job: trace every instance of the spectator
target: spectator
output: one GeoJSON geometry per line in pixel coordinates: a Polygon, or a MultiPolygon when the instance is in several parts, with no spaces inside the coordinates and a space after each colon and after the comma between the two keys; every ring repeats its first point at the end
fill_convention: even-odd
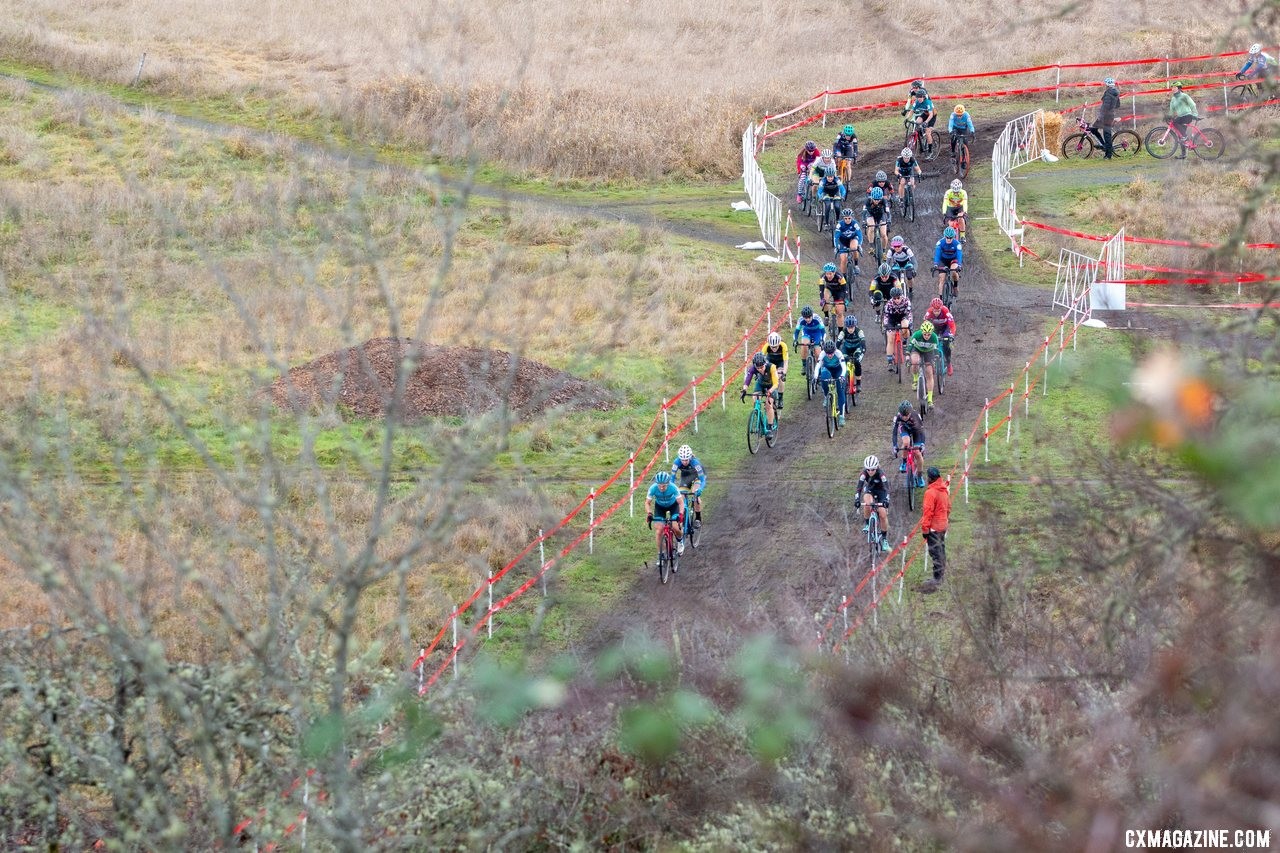
{"type": "Polygon", "coordinates": [[[946,569],[945,537],[948,526],[950,509],[950,497],[946,481],[942,479],[938,468],[932,467],[927,469],[928,485],[925,492],[922,511],[921,528],[933,566],[933,577],[920,587],[919,592],[932,593],[938,590],[942,582],[946,569]]]}
{"type": "Polygon", "coordinates": [[[1116,112],[1120,105],[1120,96],[1113,77],[1106,77],[1103,82],[1105,87],[1094,132],[1103,146],[1104,159],[1113,159],[1113,127],[1116,116],[1116,112]]]}

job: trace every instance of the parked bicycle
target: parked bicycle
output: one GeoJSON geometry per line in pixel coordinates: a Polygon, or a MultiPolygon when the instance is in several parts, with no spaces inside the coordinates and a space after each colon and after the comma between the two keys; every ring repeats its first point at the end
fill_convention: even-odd
{"type": "MultiPolygon", "coordinates": [[[[1094,152],[1103,150],[1102,134],[1085,120],[1082,113],[1075,121],[1080,132],[1068,135],[1062,142],[1061,151],[1064,159],[1089,158],[1094,152]]],[[[1135,156],[1142,148],[1141,139],[1135,130],[1120,130],[1113,132],[1112,139],[1113,156],[1121,158],[1135,156]]]]}
{"type": "Polygon", "coordinates": [[[1180,152],[1184,158],[1188,148],[1203,160],[1215,160],[1222,156],[1225,151],[1225,136],[1219,131],[1210,127],[1202,128],[1193,123],[1186,125],[1186,134],[1180,134],[1173,120],[1168,119],[1163,125],[1152,128],[1145,136],[1144,145],[1149,154],[1158,159],[1166,159],[1180,152]]]}

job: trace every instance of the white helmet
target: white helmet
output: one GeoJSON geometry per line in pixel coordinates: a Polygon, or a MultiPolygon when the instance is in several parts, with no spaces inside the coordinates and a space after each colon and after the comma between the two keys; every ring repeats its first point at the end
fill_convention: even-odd
{"type": "Polygon", "coordinates": [[[1248,51],[1249,55],[1255,55],[1261,52],[1261,45],[1258,43],[1254,43],[1256,44],[1251,45],[1248,51]]]}
{"type": "Polygon", "coordinates": [[[821,155],[824,160],[828,160],[832,159],[833,154],[831,149],[822,149],[821,155]]]}
{"type": "Polygon", "coordinates": [[[865,470],[874,470],[880,467],[880,463],[877,456],[873,455],[869,455],[864,459],[863,466],[865,470]]]}
{"type": "Polygon", "coordinates": [[[904,147],[899,155],[906,160],[912,156],[912,149],[904,147]]]}
{"type": "Polygon", "coordinates": [[[959,179],[954,179],[949,186],[953,190],[961,190],[963,187],[962,181],[959,179]]]}
{"type": "Polygon", "coordinates": [[[689,445],[685,444],[678,449],[677,456],[681,463],[687,463],[692,459],[693,455],[692,449],[689,445]]]}
{"type": "Polygon", "coordinates": [[[767,345],[772,348],[778,348],[781,344],[781,337],[779,333],[775,332],[769,334],[767,341],[767,345]]]}

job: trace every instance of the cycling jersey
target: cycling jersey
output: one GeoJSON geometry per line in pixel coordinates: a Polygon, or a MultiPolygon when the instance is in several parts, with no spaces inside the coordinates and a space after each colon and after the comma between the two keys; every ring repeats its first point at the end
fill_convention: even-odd
{"type": "Polygon", "coordinates": [[[810,178],[812,182],[817,183],[823,180],[828,174],[837,175],[837,169],[833,160],[829,165],[824,163],[822,160],[818,160],[814,164],[810,173],[810,178]]]}
{"type": "Polygon", "coordinates": [[[807,321],[802,318],[795,328],[795,336],[794,341],[798,344],[802,335],[806,337],[810,343],[820,346],[824,340],[825,334],[825,326],[822,320],[818,316],[814,316],[807,321]]]}
{"type": "Polygon", "coordinates": [[[889,482],[881,467],[869,474],[865,469],[861,473],[857,483],[856,502],[860,504],[864,493],[869,492],[877,503],[887,506],[889,502],[889,482]]]}
{"type": "Polygon", "coordinates": [[[909,160],[905,160],[900,156],[895,161],[894,169],[896,174],[901,177],[908,177],[912,175],[919,166],[918,161],[913,157],[909,160]]]}
{"type": "Polygon", "coordinates": [[[872,190],[876,188],[880,188],[885,196],[889,196],[894,195],[895,189],[894,185],[891,181],[887,180],[883,182],[873,182],[869,185],[866,193],[869,198],[872,190]]]}
{"type": "Polygon", "coordinates": [[[963,265],[962,256],[963,248],[958,239],[941,238],[936,242],[934,257],[934,266],[949,266],[953,262],[963,265]]]}
{"type": "Polygon", "coordinates": [[[831,274],[835,277],[829,279],[825,273],[819,278],[819,298],[821,301],[824,288],[830,292],[832,301],[842,301],[845,297],[845,293],[847,286],[847,282],[845,278],[837,273],[831,274]]]}
{"type": "Polygon", "coordinates": [[[946,213],[949,208],[960,208],[963,212],[967,213],[967,191],[963,190],[948,190],[943,196],[941,212],[946,213]]]}
{"type": "Polygon", "coordinates": [[[934,111],[934,106],[930,97],[926,94],[916,97],[909,100],[907,107],[914,115],[919,116],[925,115],[934,111]]]}
{"type": "Polygon", "coordinates": [[[654,501],[655,515],[659,511],[670,513],[676,510],[680,494],[678,488],[673,484],[667,484],[660,486],[655,483],[650,486],[647,497],[654,501]]]}
{"type": "Polygon", "coordinates": [[[1242,76],[1246,75],[1252,66],[1256,66],[1252,76],[1260,76],[1264,75],[1269,67],[1276,65],[1276,59],[1265,52],[1261,52],[1255,56],[1250,56],[1238,73],[1242,76]]]}
{"type": "Polygon", "coordinates": [[[754,379],[757,383],[757,390],[761,393],[766,393],[779,384],[777,366],[772,363],[767,363],[763,369],[758,369],[753,363],[748,369],[744,378],[743,390],[748,391],[754,379]]]}
{"type": "Polygon", "coordinates": [[[890,250],[886,258],[892,267],[897,267],[906,270],[915,270],[916,264],[914,253],[909,247],[904,246],[898,250],[890,250]]]}
{"type": "Polygon", "coordinates": [[[973,124],[971,116],[967,113],[957,117],[953,112],[948,121],[948,131],[951,133],[959,133],[976,134],[976,130],[973,124]]]}
{"type": "Polygon", "coordinates": [[[824,199],[835,199],[844,200],[846,193],[846,189],[842,181],[832,175],[824,177],[819,185],[818,190],[819,196],[824,199]]]}
{"type": "Polygon", "coordinates": [[[860,361],[865,350],[866,342],[864,333],[860,327],[856,327],[852,330],[844,329],[838,340],[841,354],[848,360],[860,361]]]}
{"type": "Polygon", "coordinates": [[[837,158],[855,158],[857,153],[857,147],[858,143],[856,135],[848,138],[841,134],[836,137],[832,147],[833,156],[837,158]]]}
{"type": "Polygon", "coordinates": [[[944,306],[941,310],[935,313],[932,308],[927,310],[924,319],[933,323],[938,334],[944,337],[954,337],[956,330],[954,317],[950,311],[944,306]]]}
{"type": "Polygon", "coordinates": [[[926,337],[920,330],[916,330],[907,341],[906,348],[907,352],[917,352],[923,355],[932,355],[938,348],[941,341],[936,331],[926,337]]]}
{"type": "Polygon", "coordinates": [[[884,299],[888,299],[891,289],[898,285],[898,278],[892,274],[886,278],[881,278],[879,275],[872,277],[869,286],[869,292],[874,300],[877,293],[884,299]]]}
{"type": "Polygon", "coordinates": [[[872,219],[878,224],[883,225],[887,225],[891,223],[891,217],[890,206],[883,201],[877,203],[869,198],[864,204],[863,211],[864,219],[872,219]]]}
{"type": "Polygon", "coordinates": [[[690,459],[688,465],[684,464],[677,458],[673,464],[671,472],[673,479],[682,487],[687,489],[692,488],[694,482],[697,482],[696,492],[704,489],[706,484],[706,472],[700,460],[695,456],[690,459]]]}
{"type": "Polygon", "coordinates": [[[820,375],[825,370],[829,376],[820,378],[836,379],[837,380],[844,377],[844,360],[837,354],[828,355],[824,353],[817,366],[820,375]]]}
{"type": "Polygon", "coordinates": [[[777,350],[770,349],[767,342],[759,350],[765,354],[767,359],[778,368],[785,370],[788,358],[788,346],[785,341],[781,341],[777,350]]]}
{"type": "Polygon", "coordinates": [[[803,147],[796,159],[796,167],[797,173],[807,173],[813,166],[820,157],[820,152],[816,148],[812,153],[803,147]]]}
{"type": "Polygon", "coordinates": [[[904,418],[901,414],[895,415],[893,424],[892,441],[894,447],[898,447],[898,437],[904,434],[911,435],[912,445],[923,445],[927,442],[922,420],[917,412],[913,410],[904,418]]]}
{"type": "Polygon", "coordinates": [[[842,218],[833,231],[833,238],[834,246],[837,251],[847,251],[852,248],[860,247],[862,240],[861,227],[857,221],[845,222],[842,218]]]}
{"type": "Polygon", "coordinates": [[[913,309],[910,301],[905,295],[890,299],[884,304],[883,312],[884,324],[886,328],[900,327],[905,319],[909,327],[913,325],[913,309]]]}

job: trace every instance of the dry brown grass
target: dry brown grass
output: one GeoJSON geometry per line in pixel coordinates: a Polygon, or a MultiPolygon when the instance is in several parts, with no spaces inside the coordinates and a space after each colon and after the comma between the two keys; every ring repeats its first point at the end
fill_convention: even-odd
{"type": "MultiPolygon", "coordinates": [[[[829,5],[735,1],[712,9],[688,0],[635,4],[614,0],[586,7],[568,2],[480,4],[447,0],[416,7],[398,3],[292,2],[200,4],[133,0],[110,4],[35,0],[8,9],[0,28],[0,45],[8,54],[118,82],[129,82],[145,50],[147,85],[169,92],[280,92],[304,106],[322,107],[456,156],[473,146],[516,165],[554,173],[651,176],[666,173],[734,175],[734,142],[749,114],[785,107],[822,88],[857,85],[911,76],[1068,61],[1209,51],[1225,36],[1220,10],[1194,6],[1163,6],[1157,15],[1140,5],[1027,0],[1012,6],[981,0],[924,0],[905,7],[879,0],[858,7],[855,21],[837,22],[829,5]],[[839,63],[820,62],[814,46],[855,31],[874,34],[883,51],[840,52],[839,63]]],[[[1235,42],[1254,40],[1241,32],[1235,42]]]]}

